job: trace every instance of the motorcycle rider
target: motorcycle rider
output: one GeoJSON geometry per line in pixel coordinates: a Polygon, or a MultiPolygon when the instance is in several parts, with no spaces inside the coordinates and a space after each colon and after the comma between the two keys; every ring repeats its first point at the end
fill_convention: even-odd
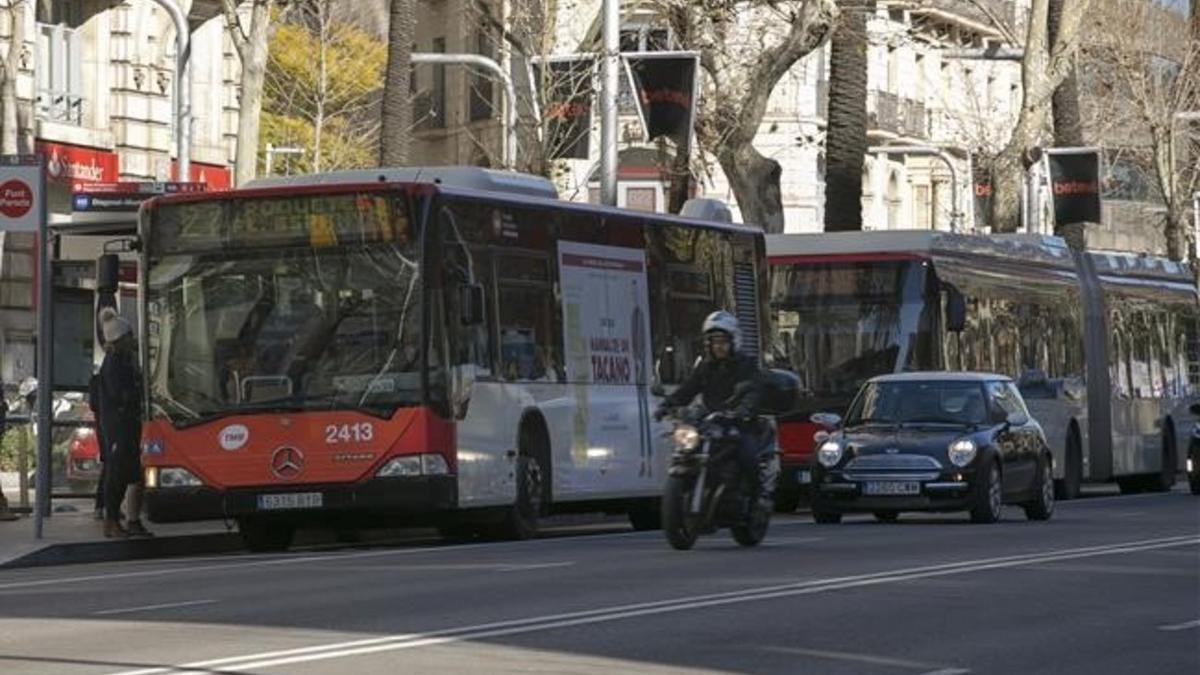
{"type": "Polygon", "coordinates": [[[755,415],[761,391],[761,371],[755,358],[741,351],[741,332],[736,317],[725,311],[716,311],[707,316],[702,325],[706,354],[693,370],[690,376],[666,399],[656,413],[656,419],[661,420],[669,409],[687,406],[699,395],[708,412],[724,412],[742,421],[739,442],[738,461],[744,476],[748,477],[751,489],[745,504],[748,510],[755,500],[765,495],[760,495],[765,469],[760,461],[762,428],[755,415]],[[740,395],[734,400],[735,393],[740,395]]]}

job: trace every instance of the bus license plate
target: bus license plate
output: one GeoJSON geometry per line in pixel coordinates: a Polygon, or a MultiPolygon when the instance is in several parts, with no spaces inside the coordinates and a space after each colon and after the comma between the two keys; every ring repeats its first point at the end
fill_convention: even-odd
{"type": "Polygon", "coordinates": [[[265,510],[320,508],[323,504],[323,493],[315,492],[313,493],[298,493],[262,494],[258,495],[258,509],[265,510]]]}
{"type": "Polygon", "coordinates": [[[920,483],[909,481],[870,481],[863,484],[863,493],[866,495],[889,496],[900,495],[904,496],[920,494],[920,483]]]}

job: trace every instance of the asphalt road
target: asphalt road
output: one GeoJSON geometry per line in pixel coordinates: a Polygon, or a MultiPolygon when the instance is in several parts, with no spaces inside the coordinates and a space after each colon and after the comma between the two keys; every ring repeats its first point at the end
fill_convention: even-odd
{"type": "Polygon", "coordinates": [[[707,538],[692,552],[675,552],[656,534],[581,528],[576,534],[527,542],[397,546],[53,568],[0,573],[0,672],[10,673],[366,673],[447,672],[503,673],[730,672],[894,674],[1033,673],[1200,673],[1200,500],[1180,491],[1168,494],[1094,498],[1060,504],[1052,522],[1031,523],[1010,507],[1002,524],[976,526],[957,516],[908,516],[892,526],[854,518],[840,525],[815,525],[802,516],[777,519],[763,548],[741,549],[724,533],[707,538]]]}

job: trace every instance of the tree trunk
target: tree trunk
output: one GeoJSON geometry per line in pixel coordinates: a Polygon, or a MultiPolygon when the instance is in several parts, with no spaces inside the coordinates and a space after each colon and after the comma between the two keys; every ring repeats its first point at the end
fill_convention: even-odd
{"type": "Polygon", "coordinates": [[[411,86],[411,52],[414,39],[415,10],[413,0],[390,0],[388,52],[382,107],[382,121],[380,139],[380,166],[402,166],[408,164],[413,122],[411,86]]]}
{"type": "Polygon", "coordinates": [[[16,154],[21,152],[21,117],[18,110],[16,84],[19,73],[18,58],[24,42],[24,17],[23,13],[26,3],[15,3],[7,10],[12,21],[12,34],[6,56],[0,69],[0,108],[0,151],[4,154],[16,154]]]}
{"type": "MultiPolygon", "coordinates": [[[[686,143],[678,143],[675,147],[674,153],[669,160],[668,176],[669,180],[667,197],[669,213],[677,214],[681,211],[684,204],[690,197],[691,189],[690,154],[690,146],[686,143]]],[[[668,160],[664,141],[660,140],[661,156],[665,165],[668,160]]]]}
{"type": "Polygon", "coordinates": [[[326,121],[325,106],[328,95],[328,56],[330,36],[330,25],[329,9],[327,3],[322,3],[317,6],[319,34],[317,89],[315,100],[313,126],[313,142],[311,166],[312,173],[320,173],[322,164],[322,146],[324,126],[326,121]]]}
{"type": "Polygon", "coordinates": [[[782,233],[784,229],[784,218],[780,180],[782,171],[780,164],[775,160],[763,156],[751,144],[739,147],[727,146],[718,157],[721,166],[733,190],[741,215],[741,222],[759,226],[768,234],[782,233]]]}
{"type": "MultiPolygon", "coordinates": [[[[1076,67],[1072,66],[1067,76],[1055,89],[1051,104],[1054,133],[1054,145],[1058,147],[1082,147],[1085,143],[1076,67]]],[[[1081,249],[1086,247],[1086,229],[1083,223],[1061,224],[1055,223],[1055,234],[1064,238],[1071,247],[1081,249]]],[[[1063,0],[1050,0],[1047,19],[1048,41],[1052,48],[1058,41],[1058,34],[1063,8],[1063,0]]]]}
{"type": "Polygon", "coordinates": [[[841,0],[842,21],[831,38],[828,127],[826,142],[826,184],[824,221],[825,231],[854,231],[863,229],[862,199],[863,193],[862,177],[865,155],[868,149],[867,134],[867,18],[874,10],[874,0],[858,3],[848,0],[841,0]]]}
{"type": "Polygon", "coordinates": [[[240,187],[257,177],[259,154],[258,150],[264,81],[268,51],[268,31],[274,0],[256,0],[252,6],[250,30],[239,52],[242,58],[241,99],[238,121],[238,140],[235,158],[235,184],[240,187]]]}

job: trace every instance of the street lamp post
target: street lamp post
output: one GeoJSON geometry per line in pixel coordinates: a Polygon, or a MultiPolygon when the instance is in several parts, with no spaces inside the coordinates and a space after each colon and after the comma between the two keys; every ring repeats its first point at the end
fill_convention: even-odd
{"type": "Polygon", "coordinates": [[[603,53],[601,64],[601,81],[600,98],[601,120],[601,153],[600,162],[601,184],[601,204],[616,207],[618,200],[617,167],[618,161],[617,142],[617,109],[616,100],[619,83],[620,50],[619,39],[619,23],[620,19],[619,0],[604,0],[602,14],[603,53]]]}
{"type": "Polygon", "coordinates": [[[518,124],[517,113],[518,109],[513,80],[495,60],[477,54],[437,53],[413,53],[410,60],[414,64],[431,64],[476,66],[492,73],[500,79],[504,86],[507,100],[506,134],[502,162],[507,169],[515,168],[517,149],[518,124]]]}
{"type": "Polygon", "coordinates": [[[190,116],[191,82],[189,69],[190,55],[190,29],[186,15],[176,0],[153,0],[164,8],[171,17],[176,30],[176,66],[174,103],[175,131],[175,138],[177,149],[177,165],[176,180],[187,181],[190,177],[190,116]]]}

